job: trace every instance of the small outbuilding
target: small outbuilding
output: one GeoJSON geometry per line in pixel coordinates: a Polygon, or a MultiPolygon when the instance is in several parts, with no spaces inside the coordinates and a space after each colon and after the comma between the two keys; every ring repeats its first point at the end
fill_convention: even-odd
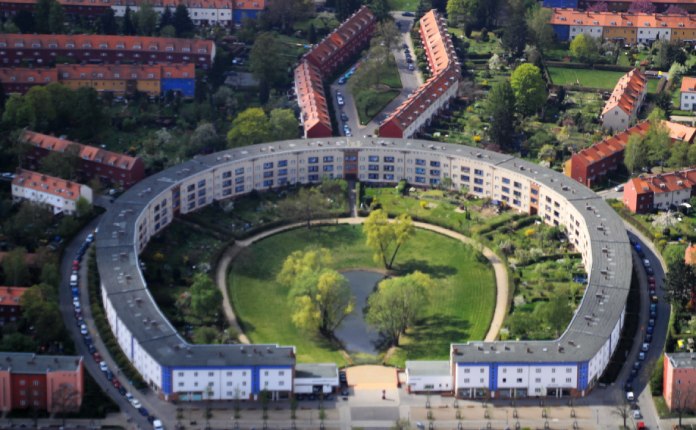
{"type": "Polygon", "coordinates": [[[449,361],[406,361],[406,381],[409,393],[420,392],[451,392],[453,389],[453,383],[449,361]]]}
{"type": "Polygon", "coordinates": [[[296,364],[295,368],[294,389],[294,394],[317,394],[322,393],[327,394],[336,391],[340,385],[339,380],[339,372],[336,363],[306,363],[304,364],[296,364]]]}

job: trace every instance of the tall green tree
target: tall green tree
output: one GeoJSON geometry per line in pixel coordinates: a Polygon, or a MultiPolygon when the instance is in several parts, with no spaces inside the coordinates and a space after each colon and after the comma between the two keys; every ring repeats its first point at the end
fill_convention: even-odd
{"type": "Polygon", "coordinates": [[[135,14],[135,20],[138,34],[144,36],[152,36],[157,28],[158,16],[152,4],[146,2],[141,4],[139,10],[135,14]]]}
{"type": "Polygon", "coordinates": [[[34,326],[36,339],[43,344],[59,340],[64,333],[64,324],[55,324],[61,317],[56,295],[53,288],[47,285],[41,284],[30,287],[22,296],[20,300],[23,312],[23,317],[34,326]]]}
{"type": "Polygon", "coordinates": [[[165,27],[172,25],[173,25],[173,14],[170,7],[167,5],[164,10],[160,17],[159,21],[158,28],[160,31],[165,27]]]}
{"type": "Polygon", "coordinates": [[[114,10],[111,8],[106,8],[107,10],[103,12],[99,19],[100,27],[100,32],[107,35],[114,35],[118,33],[118,25],[115,16],[114,10]]]}
{"type": "Polygon", "coordinates": [[[254,77],[260,82],[260,100],[264,103],[268,100],[271,89],[280,85],[287,79],[287,61],[283,60],[283,49],[273,33],[265,32],[258,35],[250,51],[249,62],[249,68],[254,77]]]}
{"type": "Polygon", "coordinates": [[[629,172],[634,173],[649,165],[649,149],[644,140],[640,135],[635,134],[630,136],[629,137],[626,147],[624,151],[624,164],[629,172]]]}
{"type": "Polygon", "coordinates": [[[132,10],[127,5],[124,15],[122,25],[122,31],[124,35],[133,35],[136,33],[136,29],[132,10]]]}
{"type": "Polygon", "coordinates": [[[540,69],[536,66],[529,64],[522,64],[513,71],[510,79],[510,83],[515,95],[516,107],[518,112],[524,116],[528,116],[537,113],[544,105],[547,98],[547,94],[546,85],[542,77],[540,69]]]}
{"type": "Polygon", "coordinates": [[[490,139],[499,146],[504,149],[511,149],[513,144],[516,124],[515,111],[515,97],[513,89],[508,80],[504,80],[494,84],[487,97],[485,105],[485,109],[490,121],[490,125],[488,132],[490,139]]]}
{"type": "Polygon", "coordinates": [[[507,22],[503,27],[503,34],[501,40],[502,45],[506,51],[516,58],[521,57],[524,51],[527,38],[527,24],[525,19],[526,13],[526,9],[523,0],[509,0],[509,16],[507,22]]]}
{"type": "Polygon", "coordinates": [[[274,140],[285,140],[298,138],[299,128],[299,123],[294,113],[291,109],[273,109],[270,113],[269,123],[270,131],[274,140]]]}
{"type": "Polygon", "coordinates": [[[391,223],[387,214],[382,209],[378,209],[371,212],[363,225],[363,231],[366,237],[367,245],[373,250],[375,262],[382,263],[386,269],[392,269],[397,253],[414,233],[414,229],[413,222],[410,216],[406,214],[401,214],[391,223]]]}
{"type": "Polygon", "coordinates": [[[269,0],[267,3],[267,8],[265,12],[265,17],[272,26],[276,26],[280,28],[281,32],[286,33],[290,32],[296,22],[308,19],[312,16],[315,10],[314,3],[310,0],[269,0]]]}
{"type": "Polygon", "coordinates": [[[52,152],[41,160],[40,165],[40,170],[47,175],[58,177],[68,180],[77,180],[77,171],[80,163],[79,154],[80,148],[76,145],[71,145],[63,152],[52,152]]]}
{"type": "Polygon", "coordinates": [[[388,0],[370,0],[368,4],[371,10],[375,16],[378,21],[382,22],[386,20],[390,19],[390,14],[391,8],[389,4],[388,0]]]}
{"type": "Polygon", "coordinates": [[[53,1],[50,7],[49,16],[49,28],[50,32],[56,34],[60,34],[64,32],[65,14],[62,5],[56,1],[53,1]]]}
{"type": "Polygon", "coordinates": [[[12,286],[26,286],[29,281],[29,271],[26,262],[27,250],[22,247],[17,247],[7,253],[5,257],[2,261],[2,267],[5,281],[5,285],[12,286]]]}
{"type": "Polygon", "coordinates": [[[387,279],[380,282],[376,292],[371,295],[368,300],[368,308],[365,320],[388,339],[392,346],[399,346],[400,339],[407,329],[413,326],[423,314],[428,300],[430,290],[434,289],[434,281],[427,275],[417,271],[406,276],[387,279]]]}
{"type": "Polygon", "coordinates": [[[31,33],[36,32],[36,22],[34,16],[30,11],[26,10],[19,10],[14,16],[12,20],[21,33],[31,33]]]}
{"type": "Polygon", "coordinates": [[[213,281],[207,274],[201,273],[196,273],[193,278],[193,282],[189,290],[190,294],[190,312],[193,317],[204,323],[214,323],[217,319],[219,314],[220,304],[223,296],[213,281]]]}
{"type": "Polygon", "coordinates": [[[35,6],[34,11],[35,28],[38,33],[50,33],[50,27],[49,18],[52,4],[56,0],[38,0],[35,6]]]}
{"type": "Polygon", "coordinates": [[[594,37],[583,34],[579,34],[570,42],[570,52],[573,57],[582,62],[593,64],[600,57],[599,48],[599,43],[594,37]]]}
{"type": "Polygon", "coordinates": [[[531,43],[533,44],[542,52],[546,51],[553,45],[554,33],[550,23],[553,12],[549,9],[540,7],[536,5],[527,12],[526,22],[528,30],[528,37],[531,43]]]}
{"type": "Polygon", "coordinates": [[[301,220],[305,221],[308,229],[311,228],[311,222],[314,220],[327,218],[330,214],[330,209],[329,196],[325,195],[317,188],[301,188],[298,192],[296,196],[292,196],[285,199],[279,204],[279,211],[284,218],[301,220]]]}
{"type": "Polygon", "coordinates": [[[415,19],[418,20],[426,13],[433,8],[432,0],[419,0],[418,3],[415,14],[415,19]]]}
{"type": "Polygon", "coordinates": [[[230,129],[227,135],[228,147],[234,147],[245,146],[264,142],[270,140],[269,131],[269,121],[263,109],[259,108],[248,108],[240,113],[233,121],[230,129]]]}
{"type": "Polygon", "coordinates": [[[696,271],[692,265],[687,265],[682,258],[670,265],[665,278],[664,286],[665,298],[673,304],[678,306],[683,307],[689,302],[694,300],[694,294],[696,287],[696,271]]]}
{"type": "Polygon", "coordinates": [[[361,5],[361,0],[335,0],[336,17],[339,21],[343,21],[356,11],[358,10],[361,5]]]}
{"type": "Polygon", "coordinates": [[[463,27],[466,25],[470,25],[476,20],[476,12],[478,5],[478,0],[448,0],[447,3],[446,8],[449,25],[457,27],[463,27]]]}
{"type": "Polygon", "coordinates": [[[175,28],[177,37],[189,37],[193,35],[195,29],[193,22],[190,18],[188,8],[183,4],[179,4],[176,8],[172,20],[172,24],[175,28]]]}

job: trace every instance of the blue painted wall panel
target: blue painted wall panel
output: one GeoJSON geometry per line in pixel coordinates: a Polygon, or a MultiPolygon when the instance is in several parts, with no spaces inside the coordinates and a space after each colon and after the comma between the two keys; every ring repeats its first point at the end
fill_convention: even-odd
{"type": "Polygon", "coordinates": [[[552,27],[557,39],[560,41],[565,41],[569,40],[569,33],[570,27],[567,25],[561,25],[553,24],[552,27]]]}
{"type": "Polygon", "coordinates": [[[246,18],[253,19],[257,18],[259,11],[257,10],[234,10],[233,13],[233,22],[236,24],[241,24],[244,19],[246,18]]]}
{"type": "Polygon", "coordinates": [[[543,7],[554,8],[572,8],[574,9],[578,7],[578,0],[543,0],[543,7]]]}
{"type": "Polygon", "coordinates": [[[183,96],[188,97],[193,97],[195,93],[195,78],[182,79],[164,78],[161,81],[161,90],[163,94],[169,91],[176,91],[181,92],[183,96]]]}

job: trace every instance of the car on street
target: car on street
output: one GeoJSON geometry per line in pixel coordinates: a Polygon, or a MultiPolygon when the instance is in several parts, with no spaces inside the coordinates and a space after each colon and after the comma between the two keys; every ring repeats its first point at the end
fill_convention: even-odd
{"type": "Polygon", "coordinates": [[[143,407],[139,407],[141,408],[137,408],[139,413],[143,416],[147,417],[149,415],[149,411],[145,408],[143,407]]]}
{"type": "Polygon", "coordinates": [[[407,65],[409,71],[413,71],[415,70],[415,66],[411,63],[412,64],[408,64],[408,67],[407,65]]]}
{"type": "Polygon", "coordinates": [[[95,351],[92,355],[94,360],[98,363],[103,362],[102,357],[99,352],[97,352],[95,351]]]}
{"type": "Polygon", "coordinates": [[[626,394],[626,397],[627,401],[632,402],[635,400],[635,396],[633,392],[632,391],[628,391],[626,394]]]}
{"type": "Polygon", "coordinates": [[[106,372],[108,370],[108,366],[106,362],[104,361],[100,361],[99,364],[100,369],[102,372],[106,372]]]}
{"type": "Polygon", "coordinates": [[[352,134],[350,127],[349,128],[348,124],[344,124],[343,127],[344,134],[349,137],[353,135],[352,134]]]}
{"type": "Polygon", "coordinates": [[[91,341],[87,344],[88,352],[91,354],[95,352],[96,352],[96,348],[93,343],[92,344],[91,341]]]}
{"type": "Polygon", "coordinates": [[[641,419],[643,418],[639,409],[633,411],[633,418],[636,419],[641,419]]]}
{"type": "Polygon", "coordinates": [[[641,347],[641,351],[646,352],[648,351],[649,347],[650,346],[648,342],[644,342],[641,347]]]}
{"type": "Polygon", "coordinates": [[[117,389],[122,386],[120,382],[117,378],[113,378],[111,382],[113,386],[117,389]]]}
{"type": "Polygon", "coordinates": [[[119,386],[121,387],[118,387],[118,391],[120,395],[124,396],[126,394],[126,390],[123,386],[119,386]]]}
{"type": "Polygon", "coordinates": [[[651,336],[654,332],[654,326],[648,326],[646,330],[647,334],[647,336],[651,336]]]}
{"type": "Polygon", "coordinates": [[[651,276],[654,275],[654,269],[653,271],[652,267],[647,267],[646,269],[646,273],[651,276]]]}
{"type": "Polygon", "coordinates": [[[346,78],[345,76],[341,76],[338,80],[338,84],[340,85],[344,85],[346,82],[346,78]]]}
{"type": "Polygon", "coordinates": [[[654,318],[650,318],[648,322],[648,327],[654,327],[655,323],[655,319],[654,318]]]}
{"type": "Polygon", "coordinates": [[[88,330],[86,325],[84,324],[83,323],[80,327],[80,332],[83,336],[88,334],[88,330]]]}
{"type": "Polygon", "coordinates": [[[137,409],[141,408],[142,406],[142,405],[138,399],[132,398],[134,399],[130,399],[130,402],[133,407],[137,409]]]}
{"type": "Polygon", "coordinates": [[[413,63],[413,59],[409,57],[408,58],[407,56],[406,61],[408,64],[412,64],[413,63]]]}
{"type": "Polygon", "coordinates": [[[407,12],[403,12],[402,15],[404,17],[415,17],[415,14],[413,12],[405,11],[407,12]]]}
{"type": "Polygon", "coordinates": [[[644,361],[646,356],[645,357],[645,352],[641,352],[643,351],[639,352],[638,360],[640,361],[644,361]]]}
{"type": "Polygon", "coordinates": [[[647,259],[643,259],[643,264],[646,268],[651,266],[650,261],[647,259]]]}
{"type": "Polygon", "coordinates": [[[345,104],[344,98],[342,96],[338,95],[337,98],[337,102],[339,106],[344,106],[345,104]]]}
{"type": "Polygon", "coordinates": [[[624,190],[624,186],[625,185],[621,184],[619,185],[618,185],[614,187],[614,191],[619,192],[623,191],[624,190]]]}
{"type": "Polygon", "coordinates": [[[164,428],[161,420],[157,419],[155,419],[152,424],[153,424],[153,430],[164,430],[164,428]]]}
{"type": "Polygon", "coordinates": [[[345,112],[341,111],[340,114],[340,119],[344,122],[348,122],[349,118],[345,112]]]}

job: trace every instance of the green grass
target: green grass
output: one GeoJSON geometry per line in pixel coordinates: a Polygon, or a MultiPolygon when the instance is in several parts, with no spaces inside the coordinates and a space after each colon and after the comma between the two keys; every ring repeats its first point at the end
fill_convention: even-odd
{"type": "MultiPolygon", "coordinates": [[[[578,82],[580,86],[605,90],[612,90],[615,86],[621,76],[625,74],[624,72],[586,69],[576,69],[557,67],[549,67],[548,69],[554,84],[567,86],[571,88],[578,82]]],[[[658,81],[657,79],[648,79],[648,92],[652,93],[656,92],[658,81]]]]}
{"type": "Polygon", "coordinates": [[[371,86],[367,88],[358,88],[357,83],[353,89],[355,102],[361,124],[366,124],[386,107],[393,99],[399,95],[402,85],[399,72],[394,58],[391,54],[389,59],[381,68],[379,83],[377,85],[377,89],[371,86]]]}
{"type": "MultiPolygon", "coordinates": [[[[309,230],[301,228],[273,236],[255,244],[239,256],[232,265],[228,280],[231,301],[245,333],[254,342],[263,343],[270,342],[296,346],[298,362],[336,362],[345,365],[346,359],[335,345],[301,331],[292,324],[287,298],[288,288],[274,281],[284,260],[291,252],[313,246],[330,248],[337,269],[360,268],[382,268],[372,260],[372,251],[366,246],[361,226],[332,226],[309,230]]],[[[444,359],[448,357],[450,343],[483,338],[489,326],[495,303],[494,275],[488,263],[479,261],[480,255],[470,247],[452,239],[425,230],[417,230],[415,235],[402,249],[397,257],[395,269],[404,274],[418,269],[436,278],[437,288],[431,292],[430,303],[424,312],[424,318],[402,339],[402,347],[388,362],[402,366],[405,359],[444,359]]]]}
{"type": "Polygon", "coordinates": [[[391,10],[400,11],[408,11],[415,12],[418,4],[418,0],[388,0],[388,3],[391,10]]]}

